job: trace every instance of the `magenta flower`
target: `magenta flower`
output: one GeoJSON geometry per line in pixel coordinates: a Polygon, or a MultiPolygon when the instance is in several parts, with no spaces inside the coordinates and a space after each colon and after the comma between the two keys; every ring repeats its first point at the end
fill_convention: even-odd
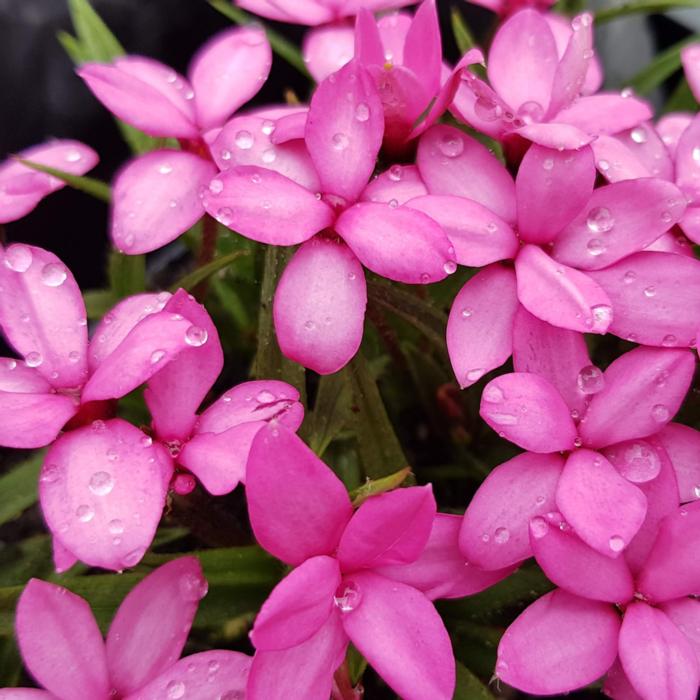
{"type": "Polygon", "coordinates": [[[507,16],[522,9],[530,7],[540,10],[545,11],[555,4],[553,0],[467,0],[467,1],[484,7],[502,16],[507,16]]]}
{"type": "Polygon", "coordinates": [[[166,66],[149,58],[130,56],[116,59],[112,64],[87,63],[77,71],[98,99],[117,117],[150,135],[179,139],[184,150],[158,149],[130,161],[116,177],[113,189],[111,236],[116,247],[127,254],[150,252],[172,241],[198,221],[205,214],[199,193],[216,172],[207,146],[232,113],[257,93],[269,74],[272,59],[270,48],[263,29],[249,27],[221,32],[202,47],[191,62],[187,79],[166,66]]]}
{"type": "MultiPolygon", "coordinates": [[[[0,223],[7,223],[21,218],[33,210],[43,198],[65,186],[63,181],[25,166],[13,159],[9,159],[0,165],[0,223]]],[[[17,157],[77,175],[82,176],[96,165],[99,159],[95,151],[85,144],[71,140],[52,140],[40,145],[34,146],[19,153],[17,157]]]]}
{"type": "Polygon", "coordinates": [[[700,603],[695,597],[700,591],[700,571],[696,556],[700,518],[700,503],[675,508],[660,521],[654,524],[653,545],[640,570],[631,569],[624,557],[610,559],[589,548],[556,512],[530,520],[530,538],[536,559],[549,578],[560,587],[532,604],[507,629],[499,645],[496,673],[502,680],[526,692],[546,695],[564,693],[587,684],[608,672],[604,692],[615,699],[636,698],[691,700],[696,698],[700,679],[698,629],[700,622],[700,603]]]}
{"type": "Polygon", "coordinates": [[[182,557],[159,567],[134,587],[119,607],[104,641],[87,602],[63,587],[35,579],[30,580],[19,599],[16,614],[16,635],[26,668],[45,690],[0,689],[0,700],[84,700],[155,700],[186,697],[190,700],[208,700],[213,697],[243,697],[251,660],[249,656],[236,652],[215,650],[192,655],[178,661],[201,599],[207,594],[207,583],[199,563],[194,557],[182,557]]]}
{"type": "Polygon", "coordinates": [[[678,457],[679,471],[686,471],[688,448],[698,443],[694,430],[691,437],[674,428],[663,430],[679,408],[691,383],[695,362],[690,351],[679,349],[637,348],[619,357],[603,372],[590,364],[581,336],[523,319],[518,323],[518,352],[514,355],[516,368],[528,370],[499,376],[483,389],[480,412],[484,419],[501,436],[529,451],[496,467],[479,488],[466,511],[460,535],[460,548],[467,559],[487,571],[515,564],[532,555],[526,528],[531,518],[558,510],[587,545],[608,558],[618,558],[623,551],[629,564],[637,571],[649,551],[657,522],[679,503],[677,478],[669,455],[678,457]]]}
{"type": "MultiPolygon", "coordinates": [[[[362,265],[383,277],[416,285],[438,281],[455,271],[454,249],[439,224],[423,213],[396,205],[362,201],[363,192],[374,170],[383,134],[383,109],[372,77],[354,60],[322,82],[314,94],[304,130],[308,161],[302,144],[289,175],[255,165],[234,165],[212,180],[203,200],[207,211],[225,225],[251,239],[273,245],[301,245],[283,273],[275,295],[273,313],[279,345],[286,356],[322,374],[336,372],[353,357],[361,341],[366,300],[366,286],[362,265]],[[299,168],[306,179],[300,181],[299,168]]],[[[230,151],[232,163],[241,149],[241,143],[230,151]]]]}
{"type": "Polygon", "coordinates": [[[572,30],[563,49],[566,34],[557,22],[533,9],[523,9],[512,15],[497,31],[489,52],[487,64],[490,85],[468,72],[463,73],[463,85],[452,108],[459,117],[482,132],[499,139],[517,136],[550,148],[574,149],[591,142],[597,134],[613,133],[632,127],[653,116],[647,103],[627,94],[602,93],[595,95],[584,95],[600,83],[599,72],[588,73],[594,57],[592,39],[592,17],[588,14],[578,15],[571,23],[572,30]]]}
{"type": "Polygon", "coordinates": [[[247,700],[274,700],[298,696],[310,700],[326,700],[331,692],[333,674],[343,661],[350,640],[394,690],[405,700],[451,699],[455,681],[454,660],[449,637],[431,601],[437,597],[457,597],[480,591],[513,571],[483,572],[465,563],[456,546],[459,518],[438,515],[430,486],[406,488],[367,499],[355,513],[343,483],[291,431],[274,423],[258,433],[251,451],[246,489],[251,522],[256,539],[270,553],[295,568],[273,591],[258,615],[251,637],[256,649],[247,691],[247,700]]]}

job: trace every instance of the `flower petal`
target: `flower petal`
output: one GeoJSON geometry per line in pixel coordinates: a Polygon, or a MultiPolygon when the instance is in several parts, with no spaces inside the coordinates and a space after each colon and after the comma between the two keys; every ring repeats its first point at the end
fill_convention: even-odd
{"type": "Polygon", "coordinates": [[[514,129],[513,133],[521,136],[527,140],[546,148],[559,150],[576,150],[584,147],[593,142],[595,138],[576,126],[551,122],[549,123],[531,123],[514,129]]]}
{"type": "Polygon", "coordinates": [[[612,558],[618,557],[622,551],[631,541],[643,523],[647,508],[646,498],[640,489],[621,476],[608,460],[599,453],[588,449],[579,449],[568,457],[556,490],[556,503],[563,516],[583,541],[598,552],[612,558]]]}
{"type": "Polygon", "coordinates": [[[25,665],[32,675],[43,687],[63,700],[82,700],[87,696],[97,698],[108,698],[110,690],[103,640],[90,608],[84,599],[59,586],[32,578],[25,588],[18,602],[15,621],[18,645],[25,665]]]}
{"type": "Polygon", "coordinates": [[[560,111],[556,117],[557,122],[573,126],[588,134],[595,135],[616,133],[633,127],[652,118],[653,113],[648,102],[634,97],[624,97],[618,94],[600,93],[595,95],[580,97],[570,106],[560,111]]]}
{"type": "Polygon", "coordinates": [[[455,683],[455,662],[450,640],[441,618],[430,601],[419,590],[368,571],[354,573],[347,581],[352,581],[360,596],[359,604],[351,611],[341,614],[343,627],[355,646],[390,687],[405,700],[452,700],[455,683]]]}
{"type": "Polygon", "coordinates": [[[355,33],[352,26],[343,22],[324,25],[309,31],[305,34],[302,47],[302,51],[304,62],[315,81],[319,83],[348,63],[353,57],[355,41],[355,33]]]}
{"type": "Polygon", "coordinates": [[[308,116],[305,139],[309,152],[319,174],[323,191],[343,198],[349,201],[355,201],[371,176],[383,136],[383,110],[372,76],[354,59],[321,83],[313,94],[308,116]]]}
{"type": "Polygon", "coordinates": [[[117,570],[136,565],[150,544],[161,516],[172,468],[172,464],[162,448],[151,443],[142,432],[119,418],[104,423],[100,422],[67,433],[51,446],[45,458],[39,485],[39,494],[43,513],[49,527],[64,547],[88,565],[117,570]]]}
{"type": "Polygon", "coordinates": [[[512,270],[500,265],[492,265],[478,273],[463,286],[453,302],[447,324],[446,337],[448,351],[453,370],[461,387],[465,388],[477,381],[487,372],[503,364],[511,356],[513,322],[518,305],[515,276],[512,270]],[[498,294],[499,304],[494,304],[495,294],[498,294]]]}
{"type": "Polygon", "coordinates": [[[344,486],[331,470],[293,433],[281,425],[273,424],[258,431],[251,449],[247,471],[246,490],[251,524],[257,541],[273,555],[289,564],[297,565],[312,556],[332,553],[337,546],[343,531],[352,514],[352,506],[344,486]]]}
{"type": "Polygon", "coordinates": [[[442,63],[442,47],[439,22],[435,0],[423,0],[416,11],[406,36],[404,45],[403,66],[412,71],[418,78],[428,94],[432,96],[436,95],[440,88],[440,82],[442,63]]]}
{"type": "Polygon", "coordinates": [[[508,627],[499,644],[496,674],[504,682],[525,692],[541,695],[558,695],[589,684],[604,674],[613,663],[617,654],[617,643],[620,621],[614,607],[608,604],[579,597],[558,588],[535,601],[508,627]]]}
{"type": "Polygon", "coordinates": [[[191,62],[188,73],[195,93],[194,99],[198,123],[202,130],[222,125],[231,114],[258,93],[269,74],[272,62],[272,52],[264,30],[260,27],[249,26],[226,30],[216,35],[199,50],[191,62]]]}
{"type": "Polygon", "coordinates": [[[294,647],[310,639],[326,622],[334,608],[333,597],[341,581],[340,569],[336,559],[328,556],[317,556],[308,559],[286,576],[272,591],[257,615],[254,627],[250,634],[251,640],[257,650],[265,651],[287,649],[294,647]]]}
{"type": "Polygon", "coordinates": [[[212,163],[188,152],[167,149],[152,151],[131,161],[117,174],[112,193],[113,203],[110,234],[113,242],[118,249],[127,254],[139,254],[155,250],[174,240],[198,221],[205,214],[199,192],[217,172],[212,163]]]}
{"type": "Polygon", "coordinates": [[[54,440],[65,425],[77,412],[78,407],[72,397],[49,393],[8,392],[0,389],[0,445],[18,449],[28,449],[46,446],[54,440]]]}
{"type": "Polygon", "coordinates": [[[195,557],[182,557],[162,565],[137,584],[122,601],[110,626],[106,642],[107,660],[111,685],[122,695],[134,692],[145,685],[150,680],[170,667],[178,660],[186,641],[200,600],[206,592],[207,584],[198,561],[195,557]]]}
{"type": "Polygon", "coordinates": [[[693,355],[688,351],[680,349],[639,347],[622,355],[611,364],[604,373],[605,385],[601,391],[594,395],[580,429],[581,437],[587,446],[600,447],[635,438],[642,438],[657,432],[669,421],[678,410],[690,385],[695,365],[693,355]]]}
{"type": "Polygon", "coordinates": [[[37,247],[20,244],[12,244],[0,252],[0,326],[11,345],[55,388],[74,388],[83,384],[87,376],[87,336],[85,308],[79,288],[69,269],[52,253],[37,247]]]}
{"type": "Polygon", "coordinates": [[[279,346],[285,356],[321,374],[333,373],[346,365],[358,350],[362,339],[367,296],[365,279],[361,264],[350,249],[340,241],[316,235],[300,247],[287,265],[278,283],[273,302],[273,317],[279,346]]]}
{"type": "Polygon", "coordinates": [[[55,696],[46,691],[33,689],[17,688],[5,688],[0,690],[0,700],[57,700],[55,696]]]}
{"type": "Polygon", "coordinates": [[[675,160],[677,146],[681,136],[693,119],[694,115],[687,113],[676,112],[664,115],[656,124],[656,130],[669,152],[671,159],[675,160]]]}
{"type": "Polygon", "coordinates": [[[387,170],[380,174],[370,181],[361,194],[361,201],[390,203],[393,199],[399,205],[405,204],[412,199],[427,194],[427,189],[421,178],[418,168],[412,165],[393,165],[387,170]]]}
{"type": "Polygon", "coordinates": [[[680,54],[684,72],[694,96],[700,95],[700,52],[698,44],[692,44],[683,48],[680,54]]]}
{"type": "Polygon", "coordinates": [[[612,136],[601,135],[591,144],[596,160],[597,168],[602,176],[612,183],[627,180],[634,180],[640,178],[648,178],[652,174],[646,164],[639,159],[629,146],[617,138],[612,136]]]}
{"type": "Polygon", "coordinates": [[[700,661],[700,601],[692,598],[680,598],[661,604],[660,608],[688,639],[694,649],[699,661],[700,661]]]}
{"type": "Polygon", "coordinates": [[[556,509],[554,494],[565,461],[559,454],[542,455],[525,452],[495,467],[477,490],[466,510],[459,537],[459,547],[469,562],[486,570],[493,571],[517,564],[532,555],[527,526],[531,519],[556,509]]]}
{"type": "Polygon", "coordinates": [[[523,306],[540,319],[559,327],[577,331],[604,334],[612,321],[613,311],[608,295],[591,277],[571,267],[556,262],[537,246],[527,245],[521,249],[515,263],[518,286],[518,297],[523,306]]]}
{"type": "Polygon", "coordinates": [[[485,386],[482,395],[480,407],[480,415],[499,435],[525,449],[537,453],[547,453],[572,449],[577,432],[568,407],[554,386],[546,378],[530,373],[509,373],[497,377],[485,386]]]}
{"type": "Polygon", "coordinates": [[[700,432],[690,427],[673,422],[666,425],[657,435],[667,453],[678,481],[681,503],[692,501],[700,498],[700,461],[698,457],[700,453],[700,432]]]}

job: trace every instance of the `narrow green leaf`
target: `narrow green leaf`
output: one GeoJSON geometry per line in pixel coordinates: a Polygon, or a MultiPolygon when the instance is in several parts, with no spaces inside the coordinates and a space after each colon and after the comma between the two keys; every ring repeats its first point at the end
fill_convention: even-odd
{"type": "Polygon", "coordinates": [[[108,270],[108,276],[112,293],[116,299],[121,299],[127,296],[145,291],[145,255],[134,255],[128,256],[114,250],[109,253],[108,270]]]}
{"type": "Polygon", "coordinates": [[[317,455],[321,457],[331,442],[352,420],[351,404],[352,400],[352,393],[347,371],[345,368],[333,374],[321,376],[313,409],[305,422],[306,428],[302,435],[308,439],[308,444],[317,455]]]}
{"type": "Polygon", "coordinates": [[[28,459],[12,469],[0,478],[0,493],[2,497],[0,501],[0,525],[12,520],[37,501],[38,478],[44,455],[44,451],[33,453],[28,459]]]}
{"type": "Polygon", "coordinates": [[[87,61],[83,47],[80,41],[75,37],[67,32],[60,30],[62,31],[57,32],[57,39],[74,64],[79,65],[87,61]]]}
{"type": "Polygon", "coordinates": [[[456,666],[457,674],[455,694],[452,700],[494,700],[494,696],[475,674],[474,674],[462,664],[457,661],[456,666]]]}
{"type": "Polygon", "coordinates": [[[218,272],[226,268],[236,260],[249,254],[248,251],[240,250],[227,255],[221,256],[187,274],[178,281],[172,285],[171,290],[173,292],[180,288],[191,290],[201,282],[218,272]]]}
{"type": "Polygon", "coordinates": [[[696,8],[700,7],[700,0],[633,0],[633,1],[605,8],[595,13],[595,20],[597,25],[615,19],[633,14],[644,13],[660,13],[679,8],[696,8]]]}
{"type": "Polygon", "coordinates": [[[459,9],[456,6],[451,9],[451,25],[456,44],[461,54],[465,53],[476,46],[475,40],[466,22],[459,9]]]}
{"type": "Polygon", "coordinates": [[[364,484],[351,492],[350,496],[354,507],[358,507],[366,500],[372,496],[392,490],[400,486],[412,473],[410,467],[406,467],[398,471],[385,477],[374,480],[369,480],[364,484]]]}
{"type": "Polygon", "coordinates": [[[660,53],[642,70],[630,80],[629,85],[638,93],[643,95],[647,94],[660,85],[681,67],[680,53],[683,48],[700,40],[700,35],[695,35],[677,43],[660,53]]]}
{"type": "Polygon", "coordinates": [[[14,639],[10,636],[0,639],[0,687],[7,688],[12,688],[19,685],[22,669],[22,663],[19,652],[14,639]]]}
{"type": "MultiPolygon", "coordinates": [[[[264,29],[273,51],[295,68],[306,77],[311,77],[305,64],[301,53],[297,47],[283,36],[262,23],[264,29]]],[[[259,20],[232,4],[227,0],[208,0],[211,6],[236,24],[245,25],[253,23],[261,24],[259,20]]]]}
{"type": "Polygon", "coordinates": [[[88,320],[99,320],[116,304],[118,300],[110,290],[89,290],[83,293],[83,298],[86,308],[88,320]]]}
{"type": "Polygon", "coordinates": [[[104,202],[109,202],[111,198],[111,190],[108,184],[100,180],[84,176],[77,176],[67,172],[17,157],[16,160],[28,167],[34,170],[45,173],[62,181],[73,188],[84,192],[104,202]]]}
{"type": "Polygon", "coordinates": [[[300,392],[303,403],[306,404],[305,377],[305,369],[300,365],[284,357],[279,348],[275,334],[272,316],[272,304],[275,291],[283,270],[292,254],[293,250],[279,246],[267,246],[265,250],[259,312],[258,331],[258,347],[254,363],[253,374],[256,379],[279,379],[295,386],[300,392]]]}
{"type": "Polygon", "coordinates": [[[108,62],[118,56],[125,55],[125,51],[114,35],[92,7],[88,0],[68,0],[69,9],[78,40],[84,48],[89,60],[104,62],[108,62]]]}
{"type": "Polygon", "coordinates": [[[376,479],[391,474],[407,467],[408,463],[387,413],[376,382],[370,371],[364,355],[359,351],[349,366],[353,399],[353,409],[355,416],[355,428],[360,456],[367,478],[376,479]]]}

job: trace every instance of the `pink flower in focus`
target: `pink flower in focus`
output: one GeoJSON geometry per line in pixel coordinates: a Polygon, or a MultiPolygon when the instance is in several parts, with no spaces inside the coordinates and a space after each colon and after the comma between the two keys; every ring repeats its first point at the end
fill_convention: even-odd
{"type": "Polygon", "coordinates": [[[115,247],[128,254],[150,252],[172,241],[198,221],[205,214],[199,193],[216,172],[209,153],[208,146],[230,115],[257,93],[268,76],[271,64],[271,50],[263,30],[254,26],[224,31],[205,44],[193,58],[187,79],[156,60],[134,56],[119,58],[110,64],[86,63],[77,71],[98,99],[117,117],[152,136],[178,138],[184,150],[158,149],[132,160],[120,172],[114,181],[111,234],[115,247]]]}
{"type": "MultiPolygon", "coordinates": [[[[0,224],[17,220],[32,211],[44,197],[64,187],[64,182],[44,173],[32,169],[11,158],[0,164],[0,224]]],[[[52,140],[40,145],[34,146],[19,153],[19,158],[67,172],[81,177],[96,165],[99,159],[94,150],[82,143],[70,140],[52,140]]]]}
{"type": "Polygon", "coordinates": [[[430,486],[407,488],[369,498],[354,512],[343,483],[292,432],[274,423],[258,433],[251,450],[246,489],[251,522],[256,539],[270,553],[295,568],[272,592],[256,618],[251,637],[256,649],[246,696],[250,700],[282,700],[293,696],[310,700],[328,700],[334,672],[342,663],[350,640],[379,674],[404,700],[451,699],[455,681],[454,660],[449,637],[431,601],[438,597],[457,597],[480,591],[513,571],[483,572],[466,565],[456,546],[459,517],[437,514],[430,486]]]}
{"type": "MultiPolygon", "coordinates": [[[[373,172],[383,133],[383,109],[374,82],[368,72],[354,60],[321,83],[313,97],[304,129],[305,142],[291,159],[287,174],[255,165],[232,165],[211,181],[203,199],[206,210],[223,224],[249,238],[272,245],[294,245],[302,243],[282,275],[274,299],[274,321],[280,347],[286,356],[322,374],[336,372],[352,358],[361,342],[366,301],[366,286],[362,265],[389,279],[419,285],[442,280],[456,269],[454,249],[439,224],[423,213],[391,203],[364,202],[363,193],[373,172]]],[[[231,134],[230,161],[234,164],[245,149],[235,148],[239,131],[231,134]]]]}
{"type": "Polygon", "coordinates": [[[207,594],[207,583],[199,563],[194,557],[182,557],[159,567],[134,587],[119,606],[105,641],[86,601],[63,587],[35,579],[30,580],[19,599],[16,614],[16,635],[26,668],[45,690],[0,689],[0,700],[36,699],[55,700],[159,700],[165,697],[186,697],[190,700],[206,700],[244,692],[251,661],[250,657],[237,652],[215,650],[192,655],[178,661],[201,599],[207,594]]]}

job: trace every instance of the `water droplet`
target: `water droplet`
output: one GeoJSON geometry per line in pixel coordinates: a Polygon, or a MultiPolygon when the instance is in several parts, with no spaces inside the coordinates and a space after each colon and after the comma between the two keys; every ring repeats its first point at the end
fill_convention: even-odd
{"type": "Polygon", "coordinates": [[[672,214],[668,211],[663,211],[661,214],[661,218],[662,222],[666,224],[670,224],[673,219],[672,214]]]}
{"type": "Polygon", "coordinates": [[[334,595],[334,604],[344,613],[348,613],[356,609],[360,603],[362,598],[361,591],[358,585],[352,581],[343,581],[337,589],[334,595]]]}
{"type": "Polygon", "coordinates": [[[119,459],[119,455],[116,449],[111,448],[107,450],[106,455],[108,460],[112,462],[116,461],[119,459]]]}
{"type": "Polygon", "coordinates": [[[443,269],[445,273],[449,275],[454,273],[457,269],[457,265],[456,262],[452,261],[446,261],[443,266],[443,269]]]}
{"type": "Polygon", "coordinates": [[[596,325],[608,323],[612,320],[612,307],[602,304],[591,307],[591,311],[593,318],[593,323],[596,325]]]}
{"type": "Polygon", "coordinates": [[[605,380],[603,372],[597,367],[593,365],[582,367],[577,377],[577,386],[582,393],[589,395],[595,394],[601,391],[605,385],[605,380]]]}
{"type": "Polygon", "coordinates": [[[539,122],[542,118],[544,114],[544,110],[541,104],[535,101],[528,101],[523,103],[518,110],[518,115],[526,125],[535,122],[539,122]]]}
{"type": "Polygon", "coordinates": [[[642,144],[646,142],[648,137],[645,127],[639,126],[630,131],[630,137],[633,142],[638,144],[642,144]]]}
{"type": "Polygon", "coordinates": [[[692,152],[692,156],[693,160],[697,163],[700,163],[700,146],[697,146],[693,148],[692,152]]]}
{"type": "Polygon", "coordinates": [[[420,276],[420,280],[422,284],[426,284],[430,283],[430,275],[426,273],[422,273],[420,276]]]}
{"type": "Polygon", "coordinates": [[[623,277],[623,282],[626,284],[630,284],[634,282],[637,278],[637,273],[631,270],[625,273],[623,277]]]}
{"type": "Polygon", "coordinates": [[[76,510],[76,515],[81,522],[86,523],[91,521],[94,517],[95,513],[93,508],[89,505],[83,505],[79,506],[76,510]]]}
{"type": "Polygon", "coordinates": [[[589,254],[595,257],[599,256],[606,251],[607,245],[604,240],[598,238],[594,238],[589,240],[587,244],[587,250],[589,254]]]}
{"type": "Polygon", "coordinates": [[[490,385],[485,388],[483,394],[483,398],[486,402],[491,403],[498,403],[502,402],[505,396],[503,391],[498,386],[494,385],[490,385]]]}
{"type": "Polygon", "coordinates": [[[332,144],[334,149],[339,151],[343,151],[348,147],[349,143],[349,139],[347,135],[341,132],[340,132],[333,135],[332,140],[332,144]]]}
{"type": "Polygon", "coordinates": [[[34,351],[27,354],[25,358],[25,364],[29,367],[34,368],[38,367],[43,363],[43,359],[42,355],[38,352],[34,351]]]}
{"type": "Polygon", "coordinates": [[[158,172],[161,174],[165,175],[170,174],[173,170],[172,166],[169,164],[161,164],[158,168],[158,172]]]}
{"type": "Polygon", "coordinates": [[[656,422],[661,423],[668,421],[670,416],[670,412],[668,408],[663,404],[657,404],[652,407],[651,414],[652,417],[656,422]]]}
{"type": "Polygon", "coordinates": [[[186,691],[186,687],[183,681],[178,681],[174,680],[169,682],[166,688],[168,700],[179,700],[184,697],[186,691]]]}
{"type": "Polygon", "coordinates": [[[388,176],[391,181],[398,182],[402,179],[403,173],[403,169],[401,165],[394,165],[389,168],[388,176]]]}
{"type": "Polygon", "coordinates": [[[618,535],[612,535],[609,540],[609,545],[610,549],[614,552],[621,552],[625,546],[625,542],[623,538],[618,535]]]}
{"type": "Polygon", "coordinates": [[[176,208],[178,204],[178,202],[176,199],[173,199],[169,200],[168,204],[170,208],[176,208]]]}
{"type": "Polygon", "coordinates": [[[82,157],[79,151],[75,150],[69,150],[65,156],[65,160],[70,163],[76,163],[80,161],[82,157]]]}
{"type": "Polygon", "coordinates": [[[466,307],[462,309],[461,313],[462,319],[466,319],[470,318],[473,314],[473,310],[470,308],[466,307]]]}
{"type": "Polygon", "coordinates": [[[261,158],[262,162],[266,164],[271,164],[276,160],[277,154],[275,148],[269,148],[262,152],[261,158]]]}
{"type": "Polygon", "coordinates": [[[32,265],[33,256],[30,248],[21,244],[12,244],[5,250],[5,265],[13,271],[21,273],[26,271],[32,265]]]}
{"type": "Polygon", "coordinates": [[[494,537],[494,542],[497,544],[503,544],[507,543],[510,537],[510,533],[508,529],[504,527],[500,527],[495,530],[494,537]]]}
{"type": "Polygon", "coordinates": [[[260,184],[261,182],[261,177],[258,173],[254,173],[251,177],[250,179],[253,184],[260,184]]]}
{"type": "Polygon", "coordinates": [[[138,549],[130,552],[125,555],[122,560],[122,564],[125,568],[129,568],[134,566],[140,561],[146,551],[142,549],[138,549]]]}
{"type": "Polygon", "coordinates": [[[195,602],[200,600],[208,593],[208,585],[206,579],[202,576],[195,573],[186,573],[181,578],[179,584],[181,594],[185,600],[195,602]]]}
{"type": "Polygon", "coordinates": [[[221,193],[224,188],[224,184],[222,180],[215,178],[210,182],[209,186],[209,190],[211,193],[216,195],[221,193]]]}
{"type": "Polygon", "coordinates": [[[270,120],[264,120],[262,124],[261,129],[262,133],[266,135],[266,136],[270,136],[274,131],[276,127],[275,123],[270,120]]]}
{"type": "Polygon", "coordinates": [[[196,482],[194,478],[191,474],[183,473],[178,473],[173,480],[173,490],[179,495],[186,495],[192,492],[196,486],[196,482]]]}
{"type": "Polygon", "coordinates": [[[657,477],[660,471],[661,463],[656,451],[643,441],[637,441],[622,446],[621,454],[611,454],[610,459],[624,477],[633,483],[645,483],[657,477]]]}
{"type": "Polygon", "coordinates": [[[479,96],[474,103],[473,109],[478,118],[484,121],[495,121],[501,116],[503,111],[501,106],[492,99],[485,96],[479,96]]]}
{"type": "Polygon", "coordinates": [[[233,210],[228,207],[223,207],[218,209],[215,217],[218,222],[225,226],[229,226],[233,219],[233,210]]]}
{"type": "Polygon", "coordinates": [[[635,94],[634,93],[633,89],[629,87],[626,87],[621,90],[620,95],[623,99],[626,99],[633,96],[635,94]]]}
{"type": "Polygon", "coordinates": [[[550,158],[547,158],[543,161],[542,166],[544,170],[551,171],[554,167],[554,160],[550,158]]]}
{"type": "Polygon", "coordinates": [[[454,135],[446,135],[441,138],[439,142],[439,148],[442,154],[450,158],[454,158],[460,156],[464,149],[464,143],[462,137],[456,134],[454,135]]]}
{"type": "Polygon", "coordinates": [[[610,210],[605,207],[595,207],[589,211],[586,222],[588,229],[595,233],[604,233],[609,231],[613,228],[615,221],[611,214],[610,210]]]}
{"type": "Polygon", "coordinates": [[[644,295],[648,298],[653,298],[656,294],[656,288],[653,286],[648,286],[650,287],[646,287],[643,291],[644,295]]]}
{"type": "Polygon", "coordinates": [[[156,364],[162,360],[166,356],[166,352],[163,350],[157,350],[152,353],[150,357],[150,361],[152,364],[156,364]]]}
{"type": "Polygon", "coordinates": [[[208,670],[209,674],[216,674],[220,668],[220,663],[217,661],[213,660],[208,663],[208,670]]]}
{"type": "Polygon", "coordinates": [[[388,202],[388,206],[393,209],[397,208],[399,205],[398,200],[396,199],[390,199],[388,202]]]}
{"type": "Polygon", "coordinates": [[[256,401],[261,404],[268,404],[273,402],[276,400],[276,396],[272,392],[265,390],[258,393],[255,397],[256,401]]]}
{"type": "Polygon", "coordinates": [[[240,149],[245,150],[249,149],[253,146],[254,142],[253,135],[249,131],[245,130],[241,130],[236,133],[234,140],[235,145],[240,149]]]}
{"type": "Polygon", "coordinates": [[[10,371],[14,370],[17,366],[17,362],[15,360],[11,359],[7,359],[5,363],[5,365],[6,369],[10,371]]]}
{"type": "Polygon", "coordinates": [[[468,382],[476,382],[484,375],[486,370],[483,368],[475,368],[467,371],[465,377],[468,382]]]}
{"type": "Polygon", "coordinates": [[[91,477],[89,483],[89,488],[92,493],[98,496],[104,496],[109,494],[112,490],[114,486],[114,480],[111,474],[105,471],[97,471],[91,477]]]}
{"type": "Polygon", "coordinates": [[[518,417],[514,415],[505,413],[500,413],[496,412],[489,414],[489,418],[496,424],[500,426],[510,426],[518,424],[518,417]]]}
{"type": "Polygon", "coordinates": [[[581,438],[580,437],[576,437],[574,440],[574,446],[578,448],[582,446],[583,442],[581,438]]]}
{"type": "Polygon", "coordinates": [[[220,153],[221,160],[228,161],[231,159],[232,155],[229,149],[222,149],[220,153]]]}
{"type": "Polygon", "coordinates": [[[185,341],[187,345],[194,347],[200,347],[206,343],[208,339],[208,334],[207,330],[195,325],[191,325],[185,332],[185,341]]]}
{"type": "Polygon", "coordinates": [[[536,539],[540,539],[545,536],[548,532],[549,528],[548,524],[544,518],[538,516],[531,519],[529,524],[531,533],[536,539]]]}
{"type": "Polygon", "coordinates": [[[678,341],[675,335],[670,334],[665,336],[662,340],[662,346],[667,347],[672,347],[676,345],[678,341]]]}
{"type": "Polygon", "coordinates": [[[152,438],[149,436],[143,436],[140,440],[141,445],[146,448],[152,446],[153,442],[152,438]]]}
{"type": "Polygon", "coordinates": [[[118,519],[112,519],[108,524],[108,529],[111,535],[118,535],[124,533],[124,525],[122,521],[118,519]]]}
{"type": "Polygon", "coordinates": [[[362,102],[356,106],[355,111],[355,116],[356,120],[360,122],[364,122],[368,121],[370,115],[370,111],[369,107],[366,103],[362,102]]]}
{"type": "Polygon", "coordinates": [[[599,169],[604,172],[610,169],[610,164],[607,160],[603,159],[600,159],[597,164],[599,169]]]}

